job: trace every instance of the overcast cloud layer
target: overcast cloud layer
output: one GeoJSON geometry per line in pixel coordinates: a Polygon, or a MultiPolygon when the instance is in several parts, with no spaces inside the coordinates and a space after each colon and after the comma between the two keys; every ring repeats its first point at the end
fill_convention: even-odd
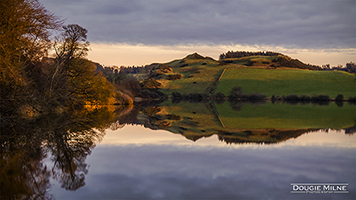
{"type": "Polygon", "coordinates": [[[96,43],[119,43],[153,45],[232,45],[236,44],[249,45],[263,45],[282,46],[288,48],[310,48],[314,49],[347,48],[355,48],[356,44],[356,21],[356,0],[299,0],[292,1],[276,0],[270,1],[212,0],[181,0],[177,1],[155,0],[66,0],[57,1],[51,0],[39,0],[48,10],[65,19],[65,24],[76,23],[88,29],[90,41],[96,43]]]}

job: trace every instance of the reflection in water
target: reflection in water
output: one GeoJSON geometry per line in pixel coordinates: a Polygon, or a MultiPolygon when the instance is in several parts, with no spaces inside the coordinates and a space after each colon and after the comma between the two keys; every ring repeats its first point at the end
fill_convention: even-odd
{"type": "MultiPolygon", "coordinates": [[[[341,140],[335,141],[329,145],[313,145],[312,141],[307,145],[296,144],[299,138],[274,145],[226,145],[216,140],[216,137],[204,139],[194,142],[174,134],[166,132],[145,131],[141,126],[127,126],[121,130],[111,131],[97,147],[86,161],[91,165],[90,172],[86,181],[86,186],[79,190],[75,194],[64,191],[58,187],[53,188],[54,195],[60,199],[72,198],[79,199],[184,199],[319,199],[352,199],[355,194],[355,183],[354,166],[356,161],[354,156],[355,146],[344,148],[341,140]],[[334,194],[318,196],[312,195],[300,195],[290,194],[290,186],[291,182],[304,182],[308,183],[323,182],[346,182],[350,184],[349,190],[351,194],[334,194]],[[138,142],[136,136],[140,137],[138,142]],[[160,142],[155,140],[161,138],[160,142]],[[133,136],[132,131],[136,131],[133,136]],[[141,133],[135,133],[141,130],[141,133]]],[[[305,136],[319,137],[319,140],[330,135],[337,136],[341,134],[345,140],[349,137],[354,144],[356,137],[338,133],[313,132],[305,136]]]]}
{"type": "MultiPolygon", "coordinates": [[[[259,198],[255,191],[263,191],[267,195],[262,198],[289,198],[290,182],[302,181],[309,182],[350,182],[350,192],[355,194],[354,177],[348,175],[354,171],[355,136],[353,107],[324,107],[320,107],[331,111],[339,108],[337,116],[346,116],[327,127],[322,121],[329,118],[322,116],[318,117],[317,126],[306,128],[242,128],[240,122],[245,120],[243,125],[247,127],[254,126],[259,116],[266,116],[271,110],[270,104],[260,105],[265,107],[247,106],[239,110],[229,109],[222,105],[181,103],[172,105],[164,102],[160,105],[150,106],[140,105],[130,109],[107,107],[49,113],[40,117],[29,118],[1,115],[1,169],[0,173],[1,199],[44,199],[57,198],[61,199],[114,198],[247,198],[259,198]],[[339,139],[327,146],[323,142],[319,145],[318,141],[326,141],[331,135],[339,139]],[[340,127],[344,129],[341,133],[332,130],[340,127]],[[305,148],[305,141],[315,142],[305,148]],[[317,132],[328,135],[320,135],[310,138],[317,132]],[[52,184],[53,179],[60,185],[52,184]],[[75,190],[75,193],[65,192],[75,190]]],[[[304,108],[300,113],[295,113],[298,108],[288,109],[294,112],[292,117],[283,105],[277,114],[268,114],[275,122],[283,118],[290,124],[301,119],[302,114],[312,114],[304,108]]],[[[312,112],[320,112],[318,106],[312,112]]]]}
{"type": "Polygon", "coordinates": [[[189,140],[196,141],[202,138],[218,135],[219,140],[231,144],[251,143],[268,144],[278,143],[292,138],[296,138],[305,133],[318,130],[338,129],[344,129],[346,134],[351,134],[355,133],[356,115],[356,106],[350,105],[346,105],[341,108],[334,104],[327,106],[316,106],[311,104],[305,105],[273,104],[269,102],[265,104],[258,104],[254,103],[245,105],[243,109],[238,110],[232,109],[228,102],[218,105],[203,103],[193,103],[181,102],[177,104],[164,103],[150,107],[135,107],[134,111],[125,116],[119,121],[121,125],[129,124],[136,125],[141,125],[153,130],[166,130],[173,133],[182,135],[189,140]]]}
{"type": "Polygon", "coordinates": [[[2,117],[1,130],[1,199],[33,199],[42,198],[46,199],[51,197],[47,192],[51,175],[61,183],[61,187],[67,190],[75,190],[85,185],[85,176],[88,172],[88,167],[85,161],[87,156],[90,155],[97,142],[101,140],[104,135],[107,124],[115,120],[115,115],[107,106],[101,109],[85,110],[75,110],[58,114],[54,113],[50,113],[39,118],[29,119],[20,116],[2,117]],[[54,166],[49,169],[43,162],[43,161],[50,154],[54,166]]]}

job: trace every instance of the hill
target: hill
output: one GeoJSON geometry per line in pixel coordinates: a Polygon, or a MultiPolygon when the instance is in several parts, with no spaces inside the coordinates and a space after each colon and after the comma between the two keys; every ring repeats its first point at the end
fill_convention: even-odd
{"type": "Polygon", "coordinates": [[[243,52],[238,53],[234,52],[237,56],[234,57],[232,53],[221,56],[219,60],[215,60],[209,57],[205,57],[196,53],[191,54],[181,59],[174,60],[167,63],[156,63],[146,66],[142,72],[132,75],[145,84],[149,78],[149,84],[156,80],[155,88],[144,87],[147,89],[155,89],[168,95],[173,93],[186,94],[197,93],[209,96],[220,92],[227,96],[235,86],[241,86],[243,90],[247,95],[255,92],[265,93],[268,97],[275,95],[303,94],[308,95],[318,94],[328,95],[333,99],[339,94],[343,94],[345,98],[356,96],[356,80],[354,74],[338,71],[323,71],[320,67],[307,64],[279,53],[269,52],[264,53],[258,52],[243,52]]]}

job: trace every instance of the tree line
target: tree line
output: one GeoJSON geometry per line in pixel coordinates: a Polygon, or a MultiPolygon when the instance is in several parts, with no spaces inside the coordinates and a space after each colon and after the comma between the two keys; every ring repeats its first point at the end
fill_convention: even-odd
{"type": "Polygon", "coordinates": [[[325,70],[332,70],[343,71],[351,73],[356,73],[356,64],[354,62],[350,62],[345,64],[347,65],[344,67],[341,65],[336,66],[332,67],[330,67],[330,64],[323,65],[322,68],[325,70]]]}
{"type": "Polygon", "coordinates": [[[251,56],[273,56],[284,55],[282,54],[277,52],[267,51],[252,52],[246,51],[228,51],[227,53],[223,53],[219,55],[219,58],[220,60],[228,58],[239,58],[251,56]]]}

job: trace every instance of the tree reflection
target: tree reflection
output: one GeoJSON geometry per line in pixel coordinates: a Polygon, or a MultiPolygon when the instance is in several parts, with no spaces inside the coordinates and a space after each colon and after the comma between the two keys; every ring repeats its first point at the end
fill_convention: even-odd
{"type": "Polygon", "coordinates": [[[1,113],[0,158],[0,180],[1,190],[0,199],[51,199],[51,195],[47,193],[50,186],[49,180],[51,176],[61,184],[61,187],[67,190],[75,190],[85,185],[85,176],[88,172],[88,166],[86,163],[87,156],[90,155],[97,142],[101,140],[105,134],[104,129],[117,120],[117,116],[113,107],[103,107],[101,108],[89,108],[81,110],[71,110],[58,113],[48,113],[39,118],[28,118],[18,115],[8,115],[5,113],[1,113]],[[45,166],[44,159],[50,156],[53,166],[45,166]]]}
{"type": "Polygon", "coordinates": [[[9,118],[2,117],[1,130],[1,145],[0,154],[1,166],[0,177],[1,199],[39,199],[37,198],[49,199],[49,195],[45,193],[49,185],[50,172],[43,163],[43,159],[47,157],[42,148],[42,141],[40,137],[39,130],[35,128],[32,123],[19,123],[25,120],[17,117],[10,121],[9,118]]]}

